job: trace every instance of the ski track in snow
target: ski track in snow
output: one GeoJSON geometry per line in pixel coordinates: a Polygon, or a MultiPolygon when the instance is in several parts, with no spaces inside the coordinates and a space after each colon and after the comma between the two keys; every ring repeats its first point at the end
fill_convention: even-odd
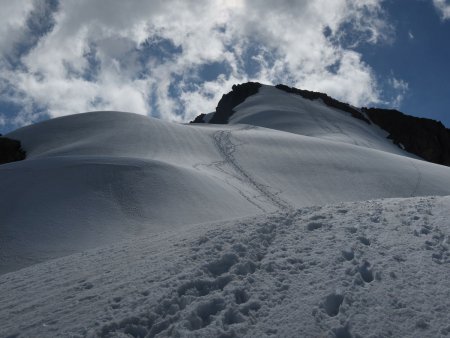
{"type": "Polygon", "coordinates": [[[169,233],[77,255],[45,263],[0,277],[0,285],[3,291],[0,295],[0,336],[13,337],[179,337],[268,337],[366,337],[369,332],[372,337],[444,337],[450,335],[448,315],[450,308],[450,283],[447,272],[450,261],[449,243],[450,233],[448,198],[425,198],[380,200],[303,208],[289,213],[281,212],[233,221],[193,226],[185,232],[169,233]]]}
{"type": "MultiPolygon", "coordinates": [[[[292,212],[295,208],[280,197],[280,193],[273,193],[268,186],[261,183],[247,171],[242,167],[235,157],[235,152],[237,151],[238,145],[232,142],[231,138],[232,136],[232,132],[227,130],[218,130],[213,135],[214,143],[219,152],[222,156],[224,160],[220,165],[227,164],[242,178],[241,181],[256,190],[260,195],[265,197],[268,201],[278,209],[285,212],[292,212]]],[[[242,130],[248,130],[245,126],[242,130]]],[[[249,197],[248,201],[253,201],[249,197]]],[[[262,210],[267,211],[263,207],[262,210]]]]}
{"type": "Polygon", "coordinates": [[[410,196],[411,197],[415,197],[420,185],[422,181],[422,174],[418,167],[417,166],[414,162],[415,161],[410,160],[411,165],[413,166],[417,174],[417,180],[412,192],[410,196]]]}

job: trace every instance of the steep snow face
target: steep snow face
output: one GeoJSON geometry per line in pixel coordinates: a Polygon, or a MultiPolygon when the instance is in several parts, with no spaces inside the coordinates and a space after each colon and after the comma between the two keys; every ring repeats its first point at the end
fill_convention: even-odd
{"type": "Polygon", "coordinates": [[[51,261],[18,271],[0,276],[0,337],[269,337],[437,337],[449,335],[450,283],[448,276],[450,229],[450,197],[428,197],[405,199],[377,200],[304,208],[290,212],[280,212],[232,221],[188,226],[184,228],[124,242],[51,261]]]}
{"type": "MultiPolygon", "coordinates": [[[[292,112],[292,122],[283,124],[296,132],[286,132],[271,123],[270,113],[264,118],[264,105],[253,103],[263,111],[244,114],[243,106],[250,111],[253,96],[239,106],[235,118],[242,118],[242,122],[267,124],[271,129],[234,122],[230,125],[181,125],[133,114],[114,112],[94,112],[56,119],[17,130],[7,136],[20,140],[27,153],[27,160],[0,166],[0,229],[2,244],[0,248],[0,272],[12,271],[31,264],[136,237],[182,227],[191,224],[236,218],[279,210],[289,212],[299,207],[389,197],[401,197],[450,194],[450,168],[436,165],[408,157],[399,149],[397,154],[390,150],[391,144],[373,131],[364,139],[360,121],[315,102],[302,101],[305,109],[292,112]],[[341,133],[324,133],[330,122],[341,129],[341,133]],[[313,115],[324,117],[313,121],[313,115]]],[[[272,88],[263,88],[270,99],[281,104],[287,98],[297,101],[297,97],[272,88]]]]}
{"type": "Polygon", "coordinates": [[[285,131],[301,135],[310,136],[333,141],[346,143],[380,150],[411,157],[418,158],[402,150],[385,137],[389,135],[374,124],[370,125],[364,121],[354,118],[348,113],[325,105],[320,99],[312,101],[301,96],[285,92],[272,86],[263,85],[257,94],[250,96],[241,104],[233,108],[236,113],[231,116],[229,124],[247,124],[285,131]]]}

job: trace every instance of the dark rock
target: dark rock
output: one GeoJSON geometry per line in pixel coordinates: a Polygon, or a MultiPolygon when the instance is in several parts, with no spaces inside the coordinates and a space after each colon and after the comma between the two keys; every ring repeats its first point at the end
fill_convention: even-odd
{"type": "Polygon", "coordinates": [[[371,121],[389,133],[388,138],[392,139],[396,145],[403,146],[405,150],[418,156],[430,162],[450,166],[450,130],[446,128],[441,122],[425,118],[420,118],[406,115],[396,110],[373,108],[361,108],[371,120],[371,121]]]}
{"type": "Polygon", "coordinates": [[[0,164],[8,163],[10,162],[19,161],[25,159],[26,155],[25,151],[21,147],[20,141],[15,140],[4,137],[0,137],[0,164]]]}
{"type": "Polygon", "coordinates": [[[275,86],[275,87],[286,92],[302,96],[302,97],[310,100],[314,100],[321,99],[325,104],[329,106],[349,113],[355,118],[362,120],[370,125],[370,121],[358,110],[347,103],[344,103],[330,97],[326,94],[318,92],[311,91],[298,89],[293,87],[289,87],[283,84],[279,84],[275,86]]]}
{"type": "Polygon", "coordinates": [[[204,118],[207,115],[203,113],[201,114],[197,116],[196,116],[194,120],[189,122],[190,123],[205,123],[204,118]]]}
{"type": "Polygon", "coordinates": [[[235,113],[233,108],[243,102],[250,96],[258,93],[259,89],[262,85],[256,82],[248,82],[243,84],[233,85],[232,91],[224,95],[223,95],[216,108],[216,110],[209,123],[218,124],[226,124],[231,116],[235,113]]]}

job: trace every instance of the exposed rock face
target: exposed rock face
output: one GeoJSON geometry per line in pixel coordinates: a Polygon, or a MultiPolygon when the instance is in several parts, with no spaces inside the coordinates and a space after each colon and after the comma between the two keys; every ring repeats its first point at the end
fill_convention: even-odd
{"type": "Polygon", "coordinates": [[[205,123],[204,118],[207,115],[203,113],[201,114],[197,116],[196,116],[194,120],[189,122],[190,123],[205,123]]]}
{"type": "Polygon", "coordinates": [[[292,94],[300,95],[304,98],[311,100],[321,99],[327,105],[349,113],[354,117],[364,121],[370,125],[370,122],[361,112],[351,106],[347,103],[344,103],[330,97],[326,94],[318,92],[311,91],[298,89],[293,87],[289,87],[283,84],[279,84],[275,86],[276,88],[292,94]]]}
{"type": "Polygon", "coordinates": [[[0,164],[8,163],[10,162],[19,161],[25,159],[26,155],[25,151],[21,147],[20,141],[15,140],[4,137],[0,137],[0,164]]]}
{"type": "Polygon", "coordinates": [[[227,94],[223,95],[216,108],[216,112],[208,123],[222,124],[226,124],[230,116],[234,114],[233,108],[245,101],[246,98],[257,93],[259,89],[262,85],[256,82],[249,82],[237,85],[233,85],[232,91],[227,94]]]}
{"type": "MultiPolygon", "coordinates": [[[[221,100],[219,102],[215,112],[209,123],[216,124],[224,124],[228,123],[229,118],[235,113],[233,108],[245,101],[246,98],[257,93],[259,89],[262,85],[256,82],[249,82],[232,86],[232,91],[222,96],[221,100]]],[[[203,123],[206,121],[203,120],[204,114],[203,114],[196,117],[191,123],[203,123]]]]}
{"type": "Polygon", "coordinates": [[[431,119],[414,117],[407,115],[395,110],[372,108],[361,108],[373,122],[389,133],[388,138],[392,139],[396,145],[403,146],[405,150],[418,156],[430,162],[450,166],[450,130],[446,128],[442,123],[431,119]]]}

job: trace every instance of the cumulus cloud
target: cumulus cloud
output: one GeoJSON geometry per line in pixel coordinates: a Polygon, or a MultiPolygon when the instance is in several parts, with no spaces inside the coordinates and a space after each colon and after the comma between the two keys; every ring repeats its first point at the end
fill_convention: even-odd
{"type": "Polygon", "coordinates": [[[323,92],[356,105],[374,103],[381,99],[373,71],[352,48],[359,43],[376,43],[389,40],[390,27],[383,19],[381,0],[292,1],[250,0],[137,0],[133,1],[111,0],[67,0],[59,2],[48,0],[18,2],[2,1],[9,6],[11,15],[2,14],[1,36],[0,73],[0,89],[2,100],[12,102],[17,106],[16,123],[29,123],[40,114],[59,116],[93,110],[119,110],[151,115],[174,121],[188,121],[199,113],[212,111],[223,93],[231,89],[232,84],[252,80],[273,84],[281,83],[323,92]]]}
{"type": "Polygon", "coordinates": [[[27,14],[33,9],[33,5],[30,1],[22,0],[13,1],[1,0],[0,5],[2,9],[0,13],[0,49],[3,54],[11,52],[15,42],[20,39],[25,27],[27,14]]]}
{"type": "Polygon", "coordinates": [[[447,0],[433,0],[433,4],[440,14],[442,19],[445,20],[450,19],[450,2],[447,0]]]}

